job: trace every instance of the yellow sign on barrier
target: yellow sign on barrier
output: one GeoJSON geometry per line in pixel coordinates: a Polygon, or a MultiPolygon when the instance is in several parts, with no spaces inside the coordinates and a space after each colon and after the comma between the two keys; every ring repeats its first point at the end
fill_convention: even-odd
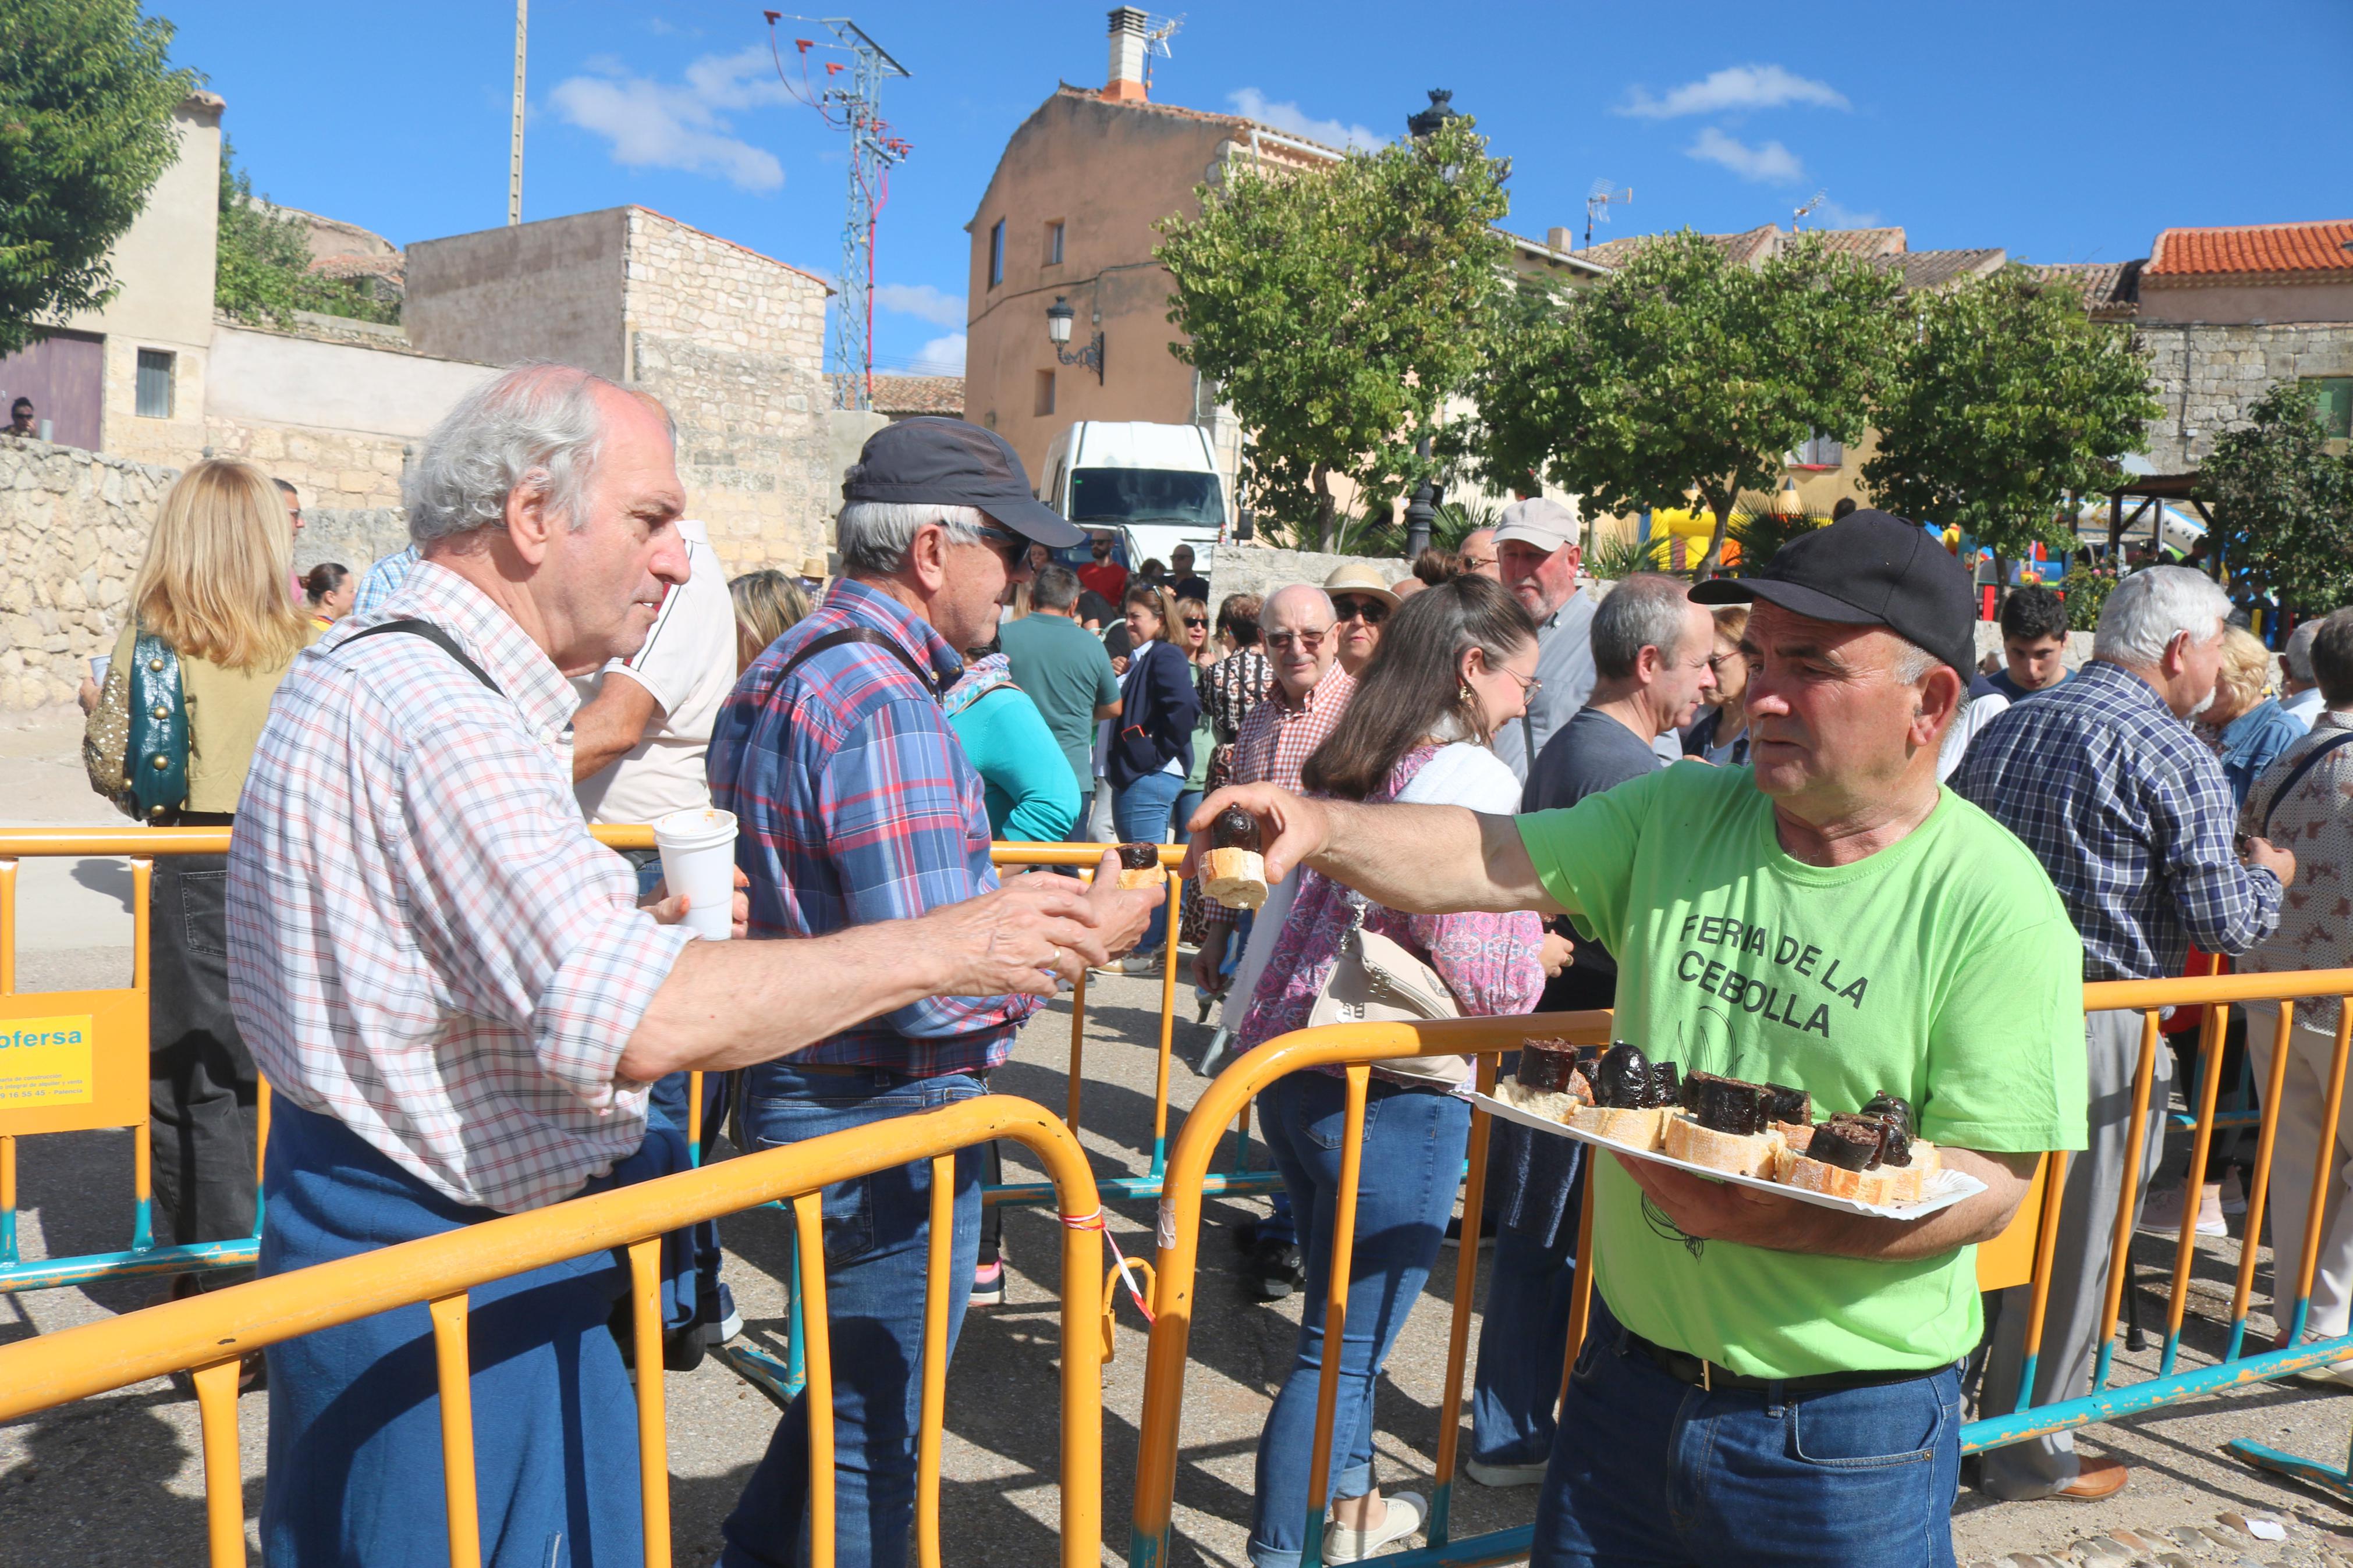
{"type": "Polygon", "coordinates": [[[146,1119],[148,1094],[148,996],[142,989],[0,995],[0,1137],[136,1125],[146,1119]]]}

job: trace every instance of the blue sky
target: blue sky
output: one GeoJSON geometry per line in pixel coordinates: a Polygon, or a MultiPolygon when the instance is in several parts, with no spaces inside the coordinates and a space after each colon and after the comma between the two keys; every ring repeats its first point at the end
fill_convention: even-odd
{"type": "MultiPolygon", "coordinates": [[[[1821,191],[1815,222],[1902,225],[1913,248],[1996,246],[2037,262],[2144,257],[2158,228],[2353,216],[2344,84],[2353,73],[2353,8],[2337,0],[2158,1],[2123,7],[2069,0],[1983,0],[1969,8],[1880,3],[1570,5],[1285,4],[1191,0],[1169,58],[1155,62],[1155,98],[1207,110],[1241,110],[1325,140],[1395,137],[1430,87],[1448,87],[1514,163],[1512,228],[1527,235],[1583,225],[1585,198],[1599,179],[1635,192],[1596,238],[1668,228],[1738,229],[1778,220],[1821,191]]],[[[412,242],[503,222],[513,15],[501,0],[411,0],[398,6],[337,0],[147,0],[179,27],[174,58],[203,71],[229,104],[224,125],[259,192],[412,242]]],[[[730,0],[532,0],[524,209],[528,220],[636,201],[825,276],[838,268],[845,172],[841,138],[784,92],[770,64],[760,7],[730,0]]],[[[1102,84],[1108,5],[858,0],[849,13],[913,74],[886,86],[882,111],[914,151],[893,178],[878,244],[877,360],[885,368],[952,367],[960,353],[968,222],[1008,133],[1062,80],[1102,84]]]]}

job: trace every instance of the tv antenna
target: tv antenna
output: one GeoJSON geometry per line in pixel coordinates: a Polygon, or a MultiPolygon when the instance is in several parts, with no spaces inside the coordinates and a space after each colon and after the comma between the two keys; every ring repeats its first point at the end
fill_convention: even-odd
{"type": "Polygon", "coordinates": [[[1585,234],[1585,247],[1589,250],[1593,242],[1592,234],[1594,224],[1598,221],[1606,224],[1609,220],[1609,207],[1615,203],[1630,204],[1633,194],[1630,186],[1620,192],[1608,179],[1596,179],[1586,200],[1587,216],[1585,234]]]}
{"type": "Polygon", "coordinates": [[[1794,232],[1799,226],[1804,218],[1825,203],[1827,195],[1825,190],[1818,190],[1813,196],[1793,211],[1792,227],[1794,232]]]}
{"type": "Polygon", "coordinates": [[[1147,16],[1144,54],[1144,84],[1148,100],[1152,88],[1154,56],[1174,58],[1169,41],[1181,27],[1186,18],[1180,14],[1173,17],[1147,16]]]}
{"type": "Polygon", "coordinates": [[[810,18],[764,10],[770,31],[772,54],[780,79],[795,100],[818,110],[828,127],[849,132],[851,147],[839,300],[834,311],[833,360],[837,372],[835,405],[860,411],[871,408],[873,258],[874,231],[888,195],[889,172],[913,150],[879,114],[879,96],[883,79],[912,75],[848,17],[810,18]],[[781,19],[807,23],[828,35],[830,42],[807,37],[794,38],[799,67],[797,84],[783,65],[777,25],[781,19]],[[813,52],[825,75],[823,84],[809,75],[813,52]]]}

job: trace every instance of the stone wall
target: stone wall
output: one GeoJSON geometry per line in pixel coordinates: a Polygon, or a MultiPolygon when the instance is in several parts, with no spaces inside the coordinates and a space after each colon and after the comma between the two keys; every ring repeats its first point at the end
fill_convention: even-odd
{"type": "Polygon", "coordinates": [[[0,548],[5,548],[5,578],[0,578],[0,710],[33,709],[73,700],[91,657],[110,653],[158,501],[177,471],[38,441],[0,441],[0,548]]]}
{"type": "Polygon", "coordinates": [[[2212,451],[2217,437],[2243,418],[2246,408],[2275,383],[2303,376],[2353,376],[2353,323],[2251,325],[2141,321],[2137,338],[2151,357],[2153,384],[2166,412],[2150,426],[2146,451],[2154,469],[2162,475],[2194,471],[2212,451]]]}
{"type": "Polygon", "coordinates": [[[631,207],[628,216],[626,301],[632,376],[666,403],[678,425],[678,463],[691,513],[707,524],[715,552],[732,574],[765,565],[796,566],[806,553],[825,553],[839,494],[827,413],[831,398],[821,378],[827,286],[815,277],[643,208],[631,207]]]}
{"type": "Polygon", "coordinates": [[[377,560],[405,549],[409,542],[404,512],[396,508],[314,508],[305,505],[306,526],[293,543],[293,562],[297,573],[307,573],[312,565],[332,561],[363,575],[377,560]]]}
{"type": "Polygon", "coordinates": [[[295,485],[308,517],[313,509],[393,508],[400,504],[400,482],[409,443],[399,438],[351,432],[248,424],[214,416],[206,421],[206,449],[216,456],[245,458],[295,485]]]}

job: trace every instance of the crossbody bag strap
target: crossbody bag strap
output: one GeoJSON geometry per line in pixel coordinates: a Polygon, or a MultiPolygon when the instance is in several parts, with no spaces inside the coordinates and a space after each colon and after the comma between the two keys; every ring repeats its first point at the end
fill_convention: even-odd
{"type": "Polygon", "coordinates": [[[936,700],[941,694],[934,673],[923,668],[897,640],[880,631],[856,625],[820,636],[796,652],[785,664],[775,679],[779,686],[804,663],[817,655],[839,647],[860,644],[881,647],[893,655],[936,700]]]}
{"type": "Polygon", "coordinates": [[[2353,729],[2336,734],[2314,748],[2297,762],[2267,802],[2263,814],[2261,836],[2268,839],[2272,815],[2280,802],[2286,798],[2307,772],[2327,755],[2353,741],[2353,729]]]}
{"type": "Polygon", "coordinates": [[[502,697],[506,695],[497,682],[467,653],[448,632],[431,621],[411,617],[385,622],[357,633],[344,640],[340,648],[368,637],[388,634],[415,636],[439,647],[491,692],[502,697]]]}

